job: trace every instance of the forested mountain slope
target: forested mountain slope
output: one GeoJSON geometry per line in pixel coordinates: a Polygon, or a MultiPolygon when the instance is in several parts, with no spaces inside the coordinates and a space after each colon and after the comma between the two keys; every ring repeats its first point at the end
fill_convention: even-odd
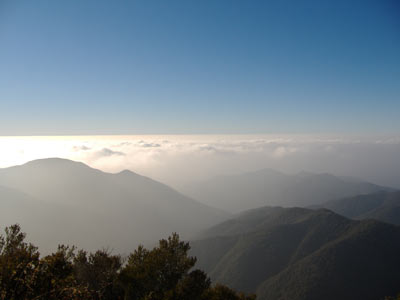
{"type": "Polygon", "coordinates": [[[400,225],[400,191],[390,192],[382,191],[365,195],[360,195],[348,198],[333,200],[327,202],[319,206],[315,207],[316,208],[324,207],[349,218],[358,219],[374,219],[393,224],[400,225]]]}
{"type": "Polygon", "coordinates": [[[257,292],[258,299],[264,300],[339,299],[379,299],[398,292],[400,261],[400,228],[395,226],[371,220],[353,221],[327,210],[314,210],[299,208],[264,207],[246,212],[230,220],[213,227],[202,234],[198,240],[192,242],[193,252],[198,258],[199,266],[205,269],[215,281],[227,284],[240,290],[257,292]]]}

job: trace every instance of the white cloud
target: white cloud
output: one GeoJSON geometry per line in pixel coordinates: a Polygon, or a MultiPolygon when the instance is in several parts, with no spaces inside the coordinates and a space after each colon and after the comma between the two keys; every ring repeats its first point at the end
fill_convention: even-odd
{"type": "Polygon", "coordinates": [[[141,143],[140,146],[146,148],[154,148],[161,147],[161,144],[155,143],[141,143]]]}
{"type": "Polygon", "coordinates": [[[304,135],[222,136],[213,136],[144,136],[42,137],[38,138],[6,137],[0,138],[0,168],[20,164],[33,159],[58,156],[84,162],[93,167],[112,172],[128,169],[176,186],[192,180],[200,180],[220,174],[237,173],[265,168],[273,168],[287,172],[296,172],[302,170],[334,173],[340,175],[348,175],[363,178],[383,184],[400,186],[400,137],[353,137],[304,135]]]}
{"type": "Polygon", "coordinates": [[[127,155],[123,152],[119,151],[115,151],[108,148],[104,148],[99,151],[96,151],[95,154],[96,156],[101,157],[118,156],[123,156],[127,155]]]}
{"type": "Polygon", "coordinates": [[[84,145],[79,145],[81,146],[73,146],[72,149],[74,151],[86,151],[91,150],[91,148],[84,145]]]}
{"type": "Polygon", "coordinates": [[[281,158],[285,157],[289,155],[291,155],[297,152],[297,149],[294,147],[279,146],[272,152],[272,156],[277,158],[281,158]]]}

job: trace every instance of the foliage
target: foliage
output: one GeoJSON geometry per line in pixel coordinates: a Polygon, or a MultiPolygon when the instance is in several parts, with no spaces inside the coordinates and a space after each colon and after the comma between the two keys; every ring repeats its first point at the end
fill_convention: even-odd
{"type": "Polygon", "coordinates": [[[400,292],[398,295],[394,297],[389,297],[391,296],[385,297],[385,299],[383,300],[400,300],[400,292]]]}
{"type": "Polygon", "coordinates": [[[118,281],[119,277],[119,273],[122,266],[122,258],[118,255],[112,255],[108,250],[99,250],[94,253],[89,254],[85,251],[81,250],[74,258],[74,276],[79,283],[87,287],[87,288],[95,299],[118,299],[122,297],[122,290],[118,281]]]}
{"type": "Polygon", "coordinates": [[[254,295],[246,296],[242,293],[237,294],[231,289],[223,285],[218,284],[213,288],[209,289],[206,293],[206,299],[209,300],[223,300],[221,299],[228,300],[255,300],[256,296],[254,295]]]}
{"type": "Polygon", "coordinates": [[[184,300],[254,300],[256,296],[247,296],[236,292],[225,286],[219,285],[211,287],[211,281],[203,271],[193,269],[196,262],[196,258],[188,256],[189,244],[180,240],[178,235],[174,234],[167,239],[160,240],[159,245],[151,250],[146,249],[141,245],[129,256],[126,265],[120,255],[112,255],[108,250],[99,250],[94,253],[88,253],[82,250],[78,251],[73,247],[61,245],[56,252],[42,258],[34,245],[27,243],[19,225],[13,225],[5,229],[5,236],[0,235],[0,300],[81,300],[184,300]]]}
{"type": "Polygon", "coordinates": [[[56,252],[41,259],[37,248],[31,244],[25,242],[25,234],[22,233],[19,225],[13,225],[5,229],[6,237],[0,236],[0,299],[5,300],[36,299],[34,300],[55,299],[90,299],[87,289],[76,281],[73,275],[73,265],[72,261],[74,254],[74,249],[66,246],[60,246],[56,252]]]}

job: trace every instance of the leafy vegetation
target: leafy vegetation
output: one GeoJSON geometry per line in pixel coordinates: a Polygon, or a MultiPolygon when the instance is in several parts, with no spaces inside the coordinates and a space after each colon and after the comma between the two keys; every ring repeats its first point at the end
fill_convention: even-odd
{"type": "Polygon", "coordinates": [[[103,249],[90,254],[82,250],[78,251],[73,247],[60,245],[56,252],[41,258],[38,250],[32,243],[27,243],[19,225],[13,225],[5,229],[5,235],[0,235],[0,300],[76,300],[80,299],[91,300],[235,300],[255,300],[255,295],[247,296],[222,285],[211,286],[211,281],[204,272],[193,268],[197,259],[188,255],[189,244],[180,240],[178,235],[174,234],[167,239],[160,240],[158,246],[150,250],[140,246],[130,255],[126,262],[120,255],[114,255],[103,249]]]}
{"type": "Polygon", "coordinates": [[[389,296],[384,298],[386,299],[383,300],[400,300],[400,292],[397,296],[393,297],[389,296]]]}

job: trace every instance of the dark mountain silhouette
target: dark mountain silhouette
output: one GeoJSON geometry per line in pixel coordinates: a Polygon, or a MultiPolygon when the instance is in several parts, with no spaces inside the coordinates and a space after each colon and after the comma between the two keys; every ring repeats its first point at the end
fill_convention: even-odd
{"type": "Polygon", "coordinates": [[[329,174],[316,174],[305,172],[301,172],[294,175],[289,175],[270,169],[264,169],[256,172],[246,173],[238,175],[224,176],[220,176],[201,183],[193,184],[182,189],[184,193],[204,203],[212,205],[224,210],[236,213],[245,210],[260,207],[267,205],[271,206],[298,207],[304,207],[321,204],[329,200],[352,196],[390,189],[370,183],[356,180],[351,178],[339,177],[329,174]]]}
{"type": "Polygon", "coordinates": [[[112,246],[120,251],[129,251],[139,243],[151,243],[173,232],[179,232],[183,237],[187,237],[226,218],[226,213],[198,202],[179,193],[166,185],[129,171],[112,174],[93,169],[82,163],[56,158],[33,161],[23,165],[0,170],[0,200],[1,222],[4,227],[5,221],[13,223],[20,222],[43,249],[56,248],[55,241],[61,241],[91,249],[112,246]],[[57,240],[52,237],[52,232],[57,232],[57,240]],[[39,228],[44,231],[38,233],[39,228]]]}
{"type": "Polygon", "coordinates": [[[232,219],[215,226],[202,233],[198,240],[192,242],[192,254],[197,256],[199,267],[205,269],[214,281],[224,283],[241,290],[257,292],[259,300],[275,300],[360,299],[366,300],[380,299],[387,295],[392,295],[398,292],[400,260],[400,228],[392,225],[372,220],[357,221],[348,219],[326,209],[316,210],[296,208],[264,207],[243,213],[232,219]]]}
{"type": "Polygon", "coordinates": [[[324,207],[349,218],[358,219],[374,219],[393,224],[400,225],[400,191],[390,192],[380,191],[380,192],[340,199],[329,201],[319,206],[312,208],[319,208],[324,207]]]}

